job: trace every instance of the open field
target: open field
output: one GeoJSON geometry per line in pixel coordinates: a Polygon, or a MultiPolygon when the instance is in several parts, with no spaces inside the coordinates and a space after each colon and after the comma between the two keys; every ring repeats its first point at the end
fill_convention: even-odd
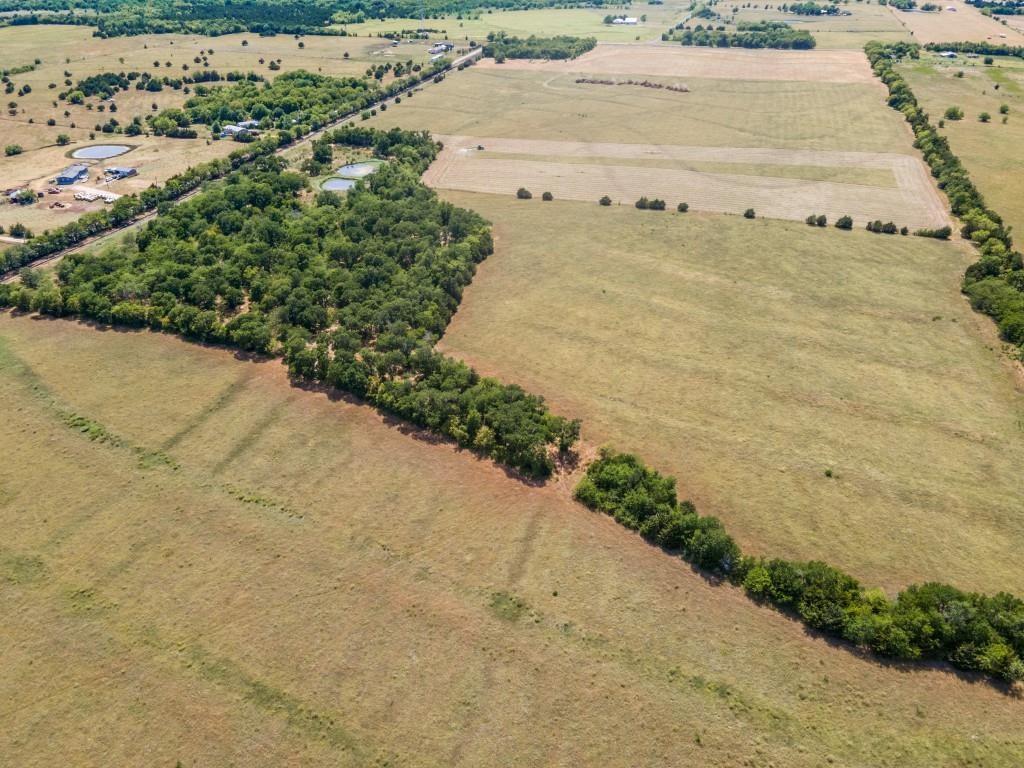
{"type": "MultiPolygon", "coordinates": [[[[186,74],[181,65],[196,69],[208,68],[193,61],[203,50],[207,53],[210,68],[225,74],[230,71],[257,71],[270,78],[269,61],[281,59],[281,72],[302,68],[327,74],[362,76],[368,65],[386,61],[427,61],[426,43],[404,44],[393,49],[387,41],[339,37],[304,37],[302,50],[293,36],[262,37],[252,34],[206,37],[194,35],[157,35],[104,39],[93,37],[90,27],[41,26],[0,29],[0,67],[11,68],[43,60],[36,70],[11,77],[16,86],[29,85],[32,92],[21,97],[11,94],[8,98],[17,102],[18,115],[0,115],[3,144],[19,144],[25,151],[20,155],[4,158],[0,167],[0,190],[28,185],[41,191],[55,174],[74,161],[69,156],[75,149],[95,143],[125,143],[133,146],[133,152],[105,161],[86,161],[93,169],[91,177],[110,164],[138,167],[139,176],[113,183],[110,191],[125,194],[160,182],[192,165],[227,154],[240,145],[227,141],[210,142],[202,130],[195,140],[147,136],[128,137],[101,133],[94,128],[112,116],[124,125],[136,115],[145,116],[157,109],[180,106],[188,95],[168,88],[158,92],[131,90],[116,94],[117,114],[101,112],[98,97],[77,106],[55,101],[59,92],[69,89],[64,83],[102,72],[142,71],[174,77],[186,74]],[[55,139],[61,132],[72,138],[69,146],[58,146],[55,139]],[[56,125],[45,125],[50,118],[56,125]]],[[[18,220],[36,231],[61,225],[87,211],[102,207],[103,202],[79,203],[66,191],[27,208],[0,206],[0,224],[6,228],[18,220]],[[54,200],[69,206],[60,210],[48,208],[54,200]]]]}
{"type": "Polygon", "coordinates": [[[831,49],[852,49],[861,50],[866,43],[872,40],[893,41],[910,39],[909,33],[886,6],[875,4],[855,3],[845,4],[840,7],[851,15],[815,17],[783,12],[776,8],[756,7],[746,4],[733,2],[716,4],[715,11],[736,22],[783,21],[797,29],[809,31],[816,39],[816,50],[831,49]]]}
{"type": "Polygon", "coordinates": [[[494,223],[498,251],[482,267],[442,343],[447,351],[493,374],[545,395],[557,410],[583,417],[586,440],[638,452],[659,469],[677,475],[684,493],[704,511],[721,516],[748,552],[831,561],[868,582],[891,589],[915,581],[939,578],[969,589],[1024,591],[1024,574],[1014,563],[1024,540],[1024,517],[1020,513],[1019,467],[1024,459],[1024,400],[996,350],[989,349],[990,321],[972,313],[958,293],[959,279],[971,256],[950,243],[726,216],[645,211],[624,207],[449,192],[452,202],[477,209],[494,223]]]}
{"type": "Polygon", "coordinates": [[[908,63],[899,67],[918,99],[937,121],[949,106],[961,106],[966,116],[962,121],[946,121],[942,133],[948,137],[953,150],[961,159],[988,203],[1013,226],[1019,237],[1024,236],[1024,61],[1008,57],[997,57],[995,66],[985,66],[982,59],[959,58],[951,62],[923,53],[921,61],[908,63]],[[993,117],[990,123],[979,122],[978,115],[986,111],[993,117]],[[1010,110],[1004,125],[999,110],[1004,103],[1010,110]],[[960,70],[965,74],[962,78],[955,76],[960,70]]]}
{"type": "Polygon", "coordinates": [[[502,31],[514,36],[527,37],[531,35],[543,36],[556,34],[596,38],[603,41],[619,42],[644,41],[659,39],[661,34],[684,17],[689,4],[672,0],[662,5],[608,6],[592,8],[513,10],[468,14],[462,19],[451,17],[421,20],[417,18],[372,20],[357,24],[344,25],[344,30],[362,37],[427,27],[433,39],[449,39],[455,42],[481,41],[492,31],[502,31]],[[611,15],[646,16],[646,20],[634,25],[608,25],[603,23],[604,16],[611,15]]]}
{"type": "Polygon", "coordinates": [[[538,71],[556,73],[584,73],[594,75],[646,75],[668,77],[760,81],[776,81],[838,83],[872,83],[873,76],[863,53],[856,51],[793,51],[730,49],[710,49],[666,43],[648,46],[601,44],[582,56],[572,60],[508,60],[500,65],[492,59],[483,60],[478,66],[482,69],[538,71]]]}
{"type": "Polygon", "coordinates": [[[642,196],[665,199],[673,209],[676,202],[688,202],[693,210],[740,214],[751,207],[766,217],[803,221],[810,212],[824,213],[832,220],[848,214],[859,224],[886,217],[914,229],[945,226],[950,220],[923,161],[906,154],[836,153],[806,151],[560,142],[440,136],[445,148],[423,179],[435,188],[514,195],[522,185],[536,193],[551,191],[556,198],[592,201],[605,194],[618,202],[632,203],[642,196]],[[856,171],[875,171],[879,176],[857,176],[856,171]],[[848,179],[841,174],[849,168],[853,174],[848,179]],[[832,176],[823,180],[821,170],[832,176]]]}
{"type": "Polygon", "coordinates": [[[851,766],[1020,765],[1022,701],[942,670],[886,668],[805,634],[797,624],[751,603],[730,587],[715,587],[612,522],[569,501],[566,487],[523,487],[492,465],[388,427],[374,411],[289,387],[278,364],[241,362],[229,353],[147,333],[102,332],[67,321],[44,321],[0,315],[0,435],[10,450],[0,468],[0,602],[5,613],[0,752],[16,766],[151,764],[278,766],[396,765],[413,766],[601,765],[606,766],[851,766]],[[73,413],[106,430],[96,442],[67,423],[73,413]]]}
{"type": "Polygon", "coordinates": [[[922,43],[968,41],[987,41],[1016,45],[1024,44],[1024,34],[988,16],[983,15],[979,10],[959,0],[943,0],[939,4],[943,10],[936,12],[906,11],[892,10],[896,17],[910,32],[915,42],[922,43]],[[946,10],[952,6],[956,11],[946,10]]]}
{"type": "Polygon", "coordinates": [[[584,70],[562,73],[494,68],[478,65],[374,118],[371,124],[386,127],[426,128],[437,134],[517,139],[694,146],[914,153],[906,128],[897,114],[886,108],[878,84],[778,82],[684,78],[657,78],[642,70],[629,75],[670,84],[686,84],[690,93],[627,87],[612,87],[575,83],[577,77],[595,74],[584,70]]]}

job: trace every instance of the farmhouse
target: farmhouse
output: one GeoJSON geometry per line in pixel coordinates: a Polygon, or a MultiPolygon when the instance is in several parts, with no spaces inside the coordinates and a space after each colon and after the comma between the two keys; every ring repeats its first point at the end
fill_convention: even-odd
{"type": "Polygon", "coordinates": [[[251,119],[238,122],[237,125],[240,128],[247,129],[253,129],[258,127],[259,121],[251,119]]]}
{"type": "Polygon", "coordinates": [[[634,25],[638,24],[638,19],[635,17],[616,17],[612,22],[613,24],[620,25],[634,25]]]}
{"type": "Polygon", "coordinates": [[[450,51],[454,49],[454,44],[447,42],[441,42],[432,46],[428,49],[428,53],[433,54],[442,54],[450,51]]]}
{"type": "Polygon", "coordinates": [[[222,127],[220,134],[221,138],[232,137],[240,134],[244,134],[247,130],[245,127],[238,125],[230,124],[222,127]]]}
{"type": "Polygon", "coordinates": [[[76,164],[70,166],[56,176],[55,182],[59,185],[70,185],[82,180],[88,176],[88,167],[83,164],[76,164]]]}
{"type": "Polygon", "coordinates": [[[949,59],[954,59],[958,55],[952,51],[944,51],[937,54],[941,57],[949,59]]]}

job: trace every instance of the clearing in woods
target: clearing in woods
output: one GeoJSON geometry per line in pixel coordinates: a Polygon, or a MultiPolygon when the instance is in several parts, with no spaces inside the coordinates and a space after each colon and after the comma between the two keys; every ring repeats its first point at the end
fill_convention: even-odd
{"type": "Polygon", "coordinates": [[[20,768],[137,763],[144,749],[147,764],[319,766],[700,765],[860,765],[929,768],[937,764],[1019,766],[1024,759],[1019,733],[1021,701],[942,669],[887,667],[807,634],[799,624],[751,602],[733,587],[713,585],[610,520],[570,501],[564,485],[525,487],[488,462],[410,436],[374,411],[289,386],[279,362],[245,363],[226,352],[151,333],[102,332],[71,321],[48,321],[0,315],[0,440],[9,450],[0,468],[0,610],[3,614],[4,672],[0,679],[0,754],[20,768]]]}
{"type": "MultiPolygon", "coordinates": [[[[840,6],[842,14],[821,16],[800,15],[781,11],[778,7],[756,6],[749,3],[719,3],[713,7],[720,14],[735,23],[782,21],[796,29],[809,31],[815,38],[817,51],[828,49],[851,49],[862,50],[865,44],[872,40],[891,41],[910,40],[910,34],[886,6],[873,3],[845,3],[840,6]]],[[[730,30],[734,25],[726,25],[730,30]]]]}
{"type": "Polygon", "coordinates": [[[921,61],[903,63],[899,68],[920,102],[937,121],[950,106],[959,106],[965,115],[963,120],[947,120],[939,132],[948,137],[953,150],[963,162],[989,205],[1002,216],[1019,233],[1024,233],[1024,62],[1015,57],[994,57],[994,65],[985,65],[983,57],[968,59],[962,56],[952,62],[922,51],[921,61]],[[979,117],[984,111],[990,115],[990,122],[981,122],[979,117]],[[1000,111],[1005,104],[1007,112],[1004,116],[1000,111]]]}
{"type": "Polygon", "coordinates": [[[972,256],[951,243],[719,215],[647,211],[566,201],[517,200],[510,196],[445,192],[445,197],[492,220],[498,251],[482,265],[443,341],[444,350],[487,373],[545,395],[556,411],[582,417],[587,441],[637,452],[654,466],[673,475],[702,511],[720,516],[747,552],[832,562],[868,583],[893,588],[937,578],[971,590],[1024,592],[1024,577],[1015,555],[1024,545],[1019,469],[1024,459],[1024,403],[993,344],[990,320],[973,313],[959,295],[959,279],[972,256]]]}
{"type": "Polygon", "coordinates": [[[1024,34],[1013,28],[1002,24],[991,16],[984,15],[976,8],[960,0],[942,0],[938,4],[942,10],[933,12],[892,10],[898,20],[907,27],[914,41],[922,44],[942,42],[973,41],[982,42],[986,41],[1018,46],[1024,44],[1024,34]]]}

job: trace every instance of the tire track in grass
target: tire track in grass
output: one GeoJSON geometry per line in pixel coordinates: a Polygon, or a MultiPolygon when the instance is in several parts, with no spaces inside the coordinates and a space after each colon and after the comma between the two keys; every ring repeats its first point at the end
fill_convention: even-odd
{"type": "Polygon", "coordinates": [[[243,370],[239,376],[231,383],[227,385],[215,399],[200,410],[179,430],[166,441],[161,447],[161,451],[169,451],[178,445],[181,441],[203,425],[212,417],[230,405],[239,395],[249,380],[248,372],[243,370]]]}

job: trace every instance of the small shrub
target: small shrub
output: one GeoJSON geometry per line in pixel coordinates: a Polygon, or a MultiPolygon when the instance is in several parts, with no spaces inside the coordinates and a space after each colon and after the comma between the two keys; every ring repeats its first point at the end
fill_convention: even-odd
{"type": "Polygon", "coordinates": [[[980,122],[984,123],[988,123],[991,119],[991,115],[986,111],[984,111],[979,114],[978,118],[980,122]]]}
{"type": "Polygon", "coordinates": [[[612,202],[611,198],[606,195],[599,198],[599,204],[602,206],[611,206],[612,202]]]}
{"type": "Polygon", "coordinates": [[[944,119],[954,121],[963,119],[964,113],[960,107],[956,106],[949,106],[944,113],[944,119]]]}
{"type": "Polygon", "coordinates": [[[516,193],[516,198],[525,200],[532,199],[532,193],[524,187],[520,187],[516,193]]]}
{"type": "Polygon", "coordinates": [[[835,227],[840,229],[847,230],[851,230],[853,226],[853,221],[851,217],[846,214],[838,219],[835,224],[835,227]]]}
{"type": "Polygon", "coordinates": [[[743,214],[744,218],[749,219],[755,219],[756,214],[753,208],[747,208],[743,214]]]}
{"type": "Polygon", "coordinates": [[[677,205],[677,212],[684,213],[688,212],[689,208],[688,203],[682,202],[677,205]]]}
{"type": "Polygon", "coordinates": [[[637,209],[646,210],[649,205],[649,201],[647,197],[642,197],[635,202],[635,206],[637,209]]]}
{"type": "Polygon", "coordinates": [[[1005,115],[1009,113],[1010,109],[1009,105],[1004,103],[1000,105],[999,110],[999,114],[1005,115]]]}
{"type": "Polygon", "coordinates": [[[23,153],[23,147],[17,144],[9,144],[11,145],[6,145],[4,150],[5,156],[13,156],[23,153]]]}
{"type": "Polygon", "coordinates": [[[991,56],[988,56],[984,57],[983,61],[985,65],[992,65],[994,62],[994,58],[991,56]]]}
{"type": "Polygon", "coordinates": [[[542,200],[545,201],[551,201],[555,198],[553,198],[553,194],[549,191],[545,191],[542,195],[542,200]]]}

